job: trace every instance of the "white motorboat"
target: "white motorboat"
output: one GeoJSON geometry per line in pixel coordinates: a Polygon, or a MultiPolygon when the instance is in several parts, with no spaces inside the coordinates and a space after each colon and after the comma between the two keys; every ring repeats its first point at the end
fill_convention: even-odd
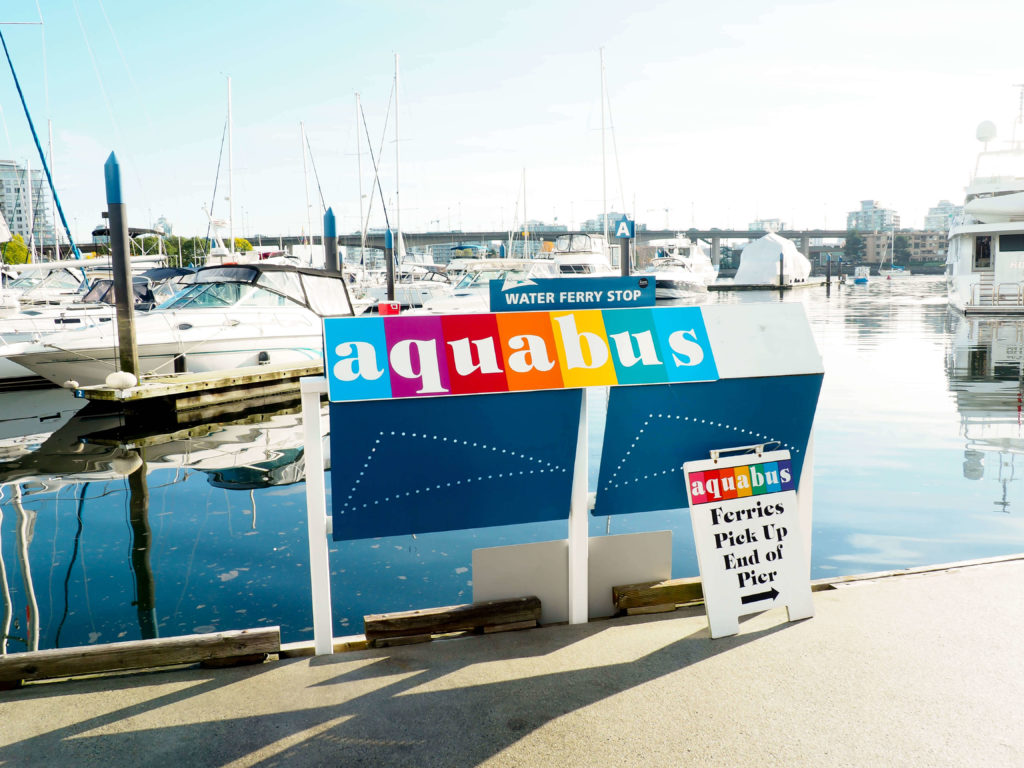
{"type": "Polygon", "coordinates": [[[694,272],[688,260],[674,256],[660,256],[652,259],[649,266],[636,274],[653,277],[655,282],[655,298],[663,300],[684,299],[707,293],[707,283],[705,277],[694,272]]]}
{"type": "Polygon", "coordinates": [[[977,138],[985,143],[985,149],[979,154],[974,174],[967,188],[963,215],[950,226],[946,271],[947,295],[950,304],[964,314],[1024,315],[1024,142],[1016,141],[1007,149],[988,151],[988,142],[995,138],[995,126],[988,121],[979,125],[977,138]]]}
{"type": "MultiPolygon", "coordinates": [[[[557,268],[558,276],[565,277],[585,276],[589,277],[602,276],[614,276],[619,274],[617,266],[613,266],[613,253],[602,234],[567,234],[558,236],[554,241],[552,250],[545,252],[544,256],[551,259],[557,268]]],[[[614,255],[617,263],[618,253],[617,246],[614,255]]]]}
{"type": "MultiPolygon", "coordinates": [[[[432,301],[449,297],[452,293],[452,285],[447,275],[439,270],[413,264],[401,266],[396,275],[394,301],[398,303],[402,309],[421,307],[432,301]]],[[[387,301],[387,285],[376,281],[365,288],[365,294],[373,303],[387,301]]]]}
{"type": "Polygon", "coordinates": [[[705,286],[715,281],[718,277],[719,267],[713,263],[711,259],[700,242],[681,235],[672,238],[651,240],[646,244],[657,249],[655,258],[670,257],[683,261],[690,272],[702,279],[705,286]]]}
{"type": "Polygon", "coordinates": [[[482,259],[473,263],[452,290],[450,296],[434,300],[423,305],[419,313],[428,314],[485,313],[490,312],[490,284],[494,279],[508,285],[514,285],[535,278],[552,278],[560,276],[554,261],[543,259],[505,259],[482,259]]]}
{"type": "MultiPolygon", "coordinates": [[[[175,372],[210,372],[269,363],[312,363],[322,360],[322,317],[353,314],[342,274],[292,266],[257,263],[244,265],[206,267],[195,274],[195,284],[158,308],[134,318],[141,374],[169,374],[175,372]]],[[[59,385],[82,386],[102,383],[116,368],[116,323],[86,329],[50,334],[38,342],[24,342],[0,348],[0,354],[59,385]]]]}
{"type": "MultiPolygon", "coordinates": [[[[85,294],[77,295],[78,301],[61,304],[32,304],[21,307],[20,311],[0,319],[0,345],[9,345],[31,341],[37,342],[55,332],[88,328],[112,322],[115,316],[113,279],[92,279],[89,290],[85,294]]],[[[132,277],[135,309],[146,311],[168,300],[185,287],[195,272],[190,269],[161,267],[132,277]]],[[[36,378],[32,372],[0,354],[0,381],[6,386],[18,385],[16,380],[36,378]]]]}
{"type": "Polygon", "coordinates": [[[73,301],[80,296],[86,268],[93,268],[88,259],[79,264],[67,261],[13,266],[16,276],[4,282],[4,287],[0,292],[0,304],[10,312],[17,312],[23,305],[34,304],[56,304],[73,301]]]}

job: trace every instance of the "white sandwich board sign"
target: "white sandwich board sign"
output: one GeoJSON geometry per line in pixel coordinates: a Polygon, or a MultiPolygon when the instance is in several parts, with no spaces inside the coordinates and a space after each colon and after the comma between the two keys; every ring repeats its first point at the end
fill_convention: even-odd
{"type": "Polygon", "coordinates": [[[686,462],[684,466],[691,518],[711,636],[715,638],[737,634],[739,616],[786,605],[790,621],[814,616],[794,475],[789,451],[754,452],[728,456],[716,451],[709,460],[686,462]]]}

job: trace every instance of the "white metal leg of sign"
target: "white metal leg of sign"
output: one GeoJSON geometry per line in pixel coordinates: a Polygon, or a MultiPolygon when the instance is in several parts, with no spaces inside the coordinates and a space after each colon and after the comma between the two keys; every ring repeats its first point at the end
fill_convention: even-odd
{"type": "Polygon", "coordinates": [[[798,496],[799,513],[803,542],[803,550],[806,560],[807,576],[810,580],[811,570],[812,543],[813,493],[814,466],[814,430],[813,423],[808,439],[804,461],[802,468],[798,496]]]}
{"type": "Polygon", "coordinates": [[[568,576],[569,624],[587,623],[588,619],[588,575],[589,529],[588,495],[587,491],[588,477],[588,391],[585,387],[582,391],[580,417],[570,504],[568,554],[568,576]]]}
{"type": "Polygon", "coordinates": [[[333,637],[327,536],[328,532],[328,519],[326,513],[325,479],[320,412],[320,396],[327,391],[326,378],[303,378],[301,382],[301,393],[306,474],[306,494],[312,602],[315,648],[316,655],[332,654],[333,650],[333,637]]]}

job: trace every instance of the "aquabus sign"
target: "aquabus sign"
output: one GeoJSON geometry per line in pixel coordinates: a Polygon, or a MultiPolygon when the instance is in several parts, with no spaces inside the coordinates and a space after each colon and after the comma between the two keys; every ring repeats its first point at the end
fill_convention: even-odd
{"type": "Polygon", "coordinates": [[[324,319],[325,367],[330,401],[342,401],[439,396],[601,386],[669,383],[718,380],[718,372],[701,311],[697,306],[672,308],[504,313],[465,315],[333,318],[324,319]]]}

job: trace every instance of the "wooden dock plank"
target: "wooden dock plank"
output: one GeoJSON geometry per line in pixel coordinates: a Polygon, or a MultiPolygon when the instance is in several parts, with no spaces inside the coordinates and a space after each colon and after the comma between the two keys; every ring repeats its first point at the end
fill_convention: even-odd
{"type": "Polygon", "coordinates": [[[277,653],[280,647],[280,627],[271,627],[143,640],[11,654],[0,658],[0,684],[18,684],[23,681],[212,661],[241,657],[265,658],[267,654],[277,653]]]}
{"type": "Polygon", "coordinates": [[[522,597],[418,610],[364,616],[365,637],[370,642],[389,638],[482,629],[484,627],[540,620],[541,602],[536,596],[522,597]]]}

